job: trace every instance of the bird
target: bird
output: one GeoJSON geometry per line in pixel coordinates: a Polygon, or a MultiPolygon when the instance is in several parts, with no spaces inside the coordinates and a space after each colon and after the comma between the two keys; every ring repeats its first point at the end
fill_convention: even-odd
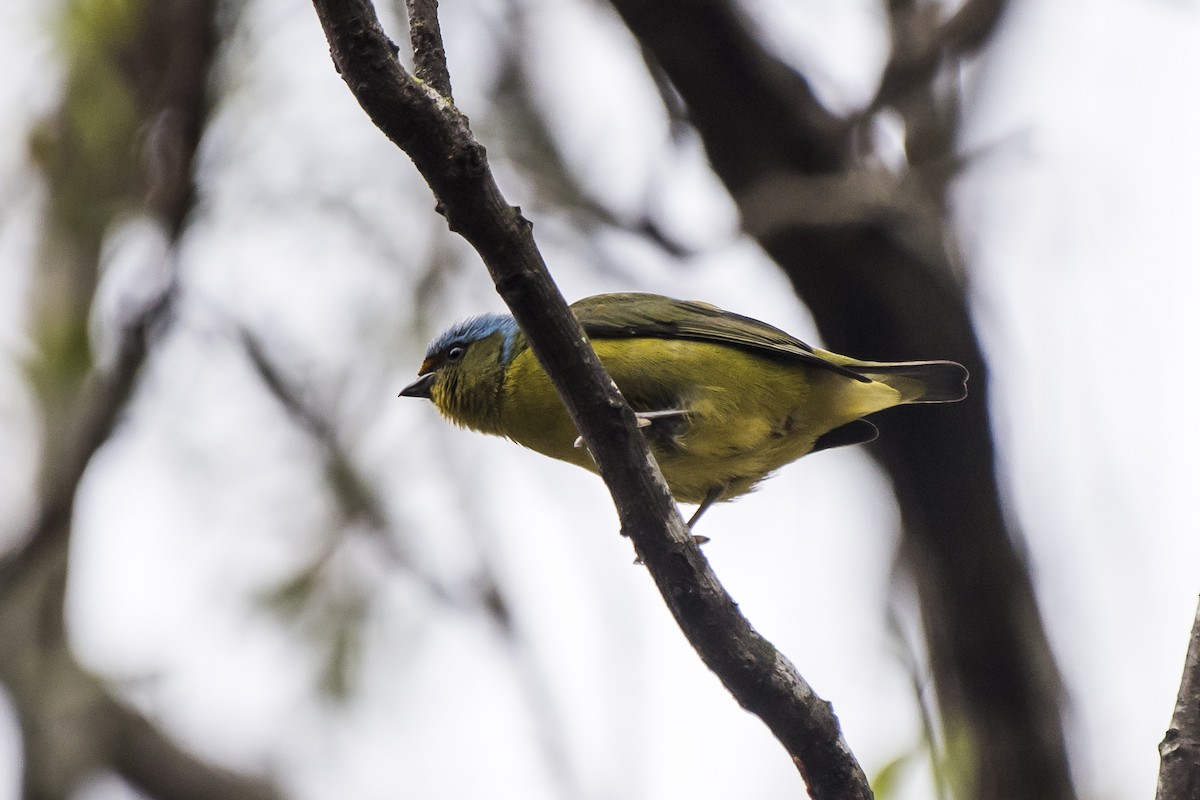
{"type": "MultiPolygon", "coordinates": [[[[698,506],[688,523],[691,528],[714,503],[738,499],[786,464],[814,452],[872,441],[880,432],[865,416],[900,404],[956,402],[966,397],[968,372],[960,363],[943,360],[892,362],[863,361],[813,347],[772,325],[704,303],[639,292],[622,292],[589,296],[570,305],[597,355],[633,410],[675,500],[698,506]]],[[[474,431],[501,436],[544,455],[595,471],[595,462],[513,316],[491,313],[470,317],[448,328],[430,342],[416,380],[401,391],[399,396],[429,399],[447,421],[474,431]]]]}

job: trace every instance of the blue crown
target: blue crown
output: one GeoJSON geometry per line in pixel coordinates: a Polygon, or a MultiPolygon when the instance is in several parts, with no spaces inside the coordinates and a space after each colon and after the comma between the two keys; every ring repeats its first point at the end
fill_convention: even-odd
{"type": "Polygon", "coordinates": [[[435,338],[427,349],[426,359],[457,344],[467,344],[485,339],[498,332],[504,335],[502,358],[506,364],[510,359],[518,327],[514,318],[510,315],[490,313],[471,317],[454,325],[435,338]]]}

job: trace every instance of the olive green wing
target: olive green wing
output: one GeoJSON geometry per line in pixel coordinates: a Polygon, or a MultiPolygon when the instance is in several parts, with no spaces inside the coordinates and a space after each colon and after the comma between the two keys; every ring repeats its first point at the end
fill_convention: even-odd
{"type": "Polygon", "coordinates": [[[647,337],[704,341],[728,345],[772,358],[798,361],[864,382],[872,380],[847,367],[833,363],[816,354],[811,346],[779,329],[762,322],[699,302],[683,301],[648,293],[615,293],[592,296],[576,302],[571,307],[587,334],[593,339],[647,337]]]}

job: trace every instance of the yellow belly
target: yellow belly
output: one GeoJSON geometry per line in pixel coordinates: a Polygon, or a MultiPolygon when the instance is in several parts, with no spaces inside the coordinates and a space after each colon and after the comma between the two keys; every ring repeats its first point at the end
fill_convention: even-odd
{"type": "MultiPolygon", "coordinates": [[[[836,373],[796,362],[764,358],[736,348],[705,342],[643,338],[597,340],[593,343],[599,357],[636,412],[686,409],[686,417],[654,420],[644,432],[676,500],[697,504],[716,488],[724,501],[746,493],[773,471],[811,451],[817,437],[837,427],[900,402],[899,392],[879,382],[862,383],[836,373]]],[[[586,449],[573,446],[579,435],[531,350],[517,355],[507,372],[501,411],[501,427],[511,440],[556,459],[596,469],[586,449]]]]}

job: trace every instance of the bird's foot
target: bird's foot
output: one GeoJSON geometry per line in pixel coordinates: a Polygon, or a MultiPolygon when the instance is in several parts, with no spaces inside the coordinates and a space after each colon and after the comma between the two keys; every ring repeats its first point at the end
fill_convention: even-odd
{"type": "MultiPolygon", "coordinates": [[[[643,429],[649,427],[655,419],[671,418],[675,417],[684,416],[688,413],[686,410],[672,409],[647,412],[635,412],[636,424],[639,429],[643,429]]],[[[572,445],[576,449],[586,446],[583,436],[578,436],[572,445]]]]}

